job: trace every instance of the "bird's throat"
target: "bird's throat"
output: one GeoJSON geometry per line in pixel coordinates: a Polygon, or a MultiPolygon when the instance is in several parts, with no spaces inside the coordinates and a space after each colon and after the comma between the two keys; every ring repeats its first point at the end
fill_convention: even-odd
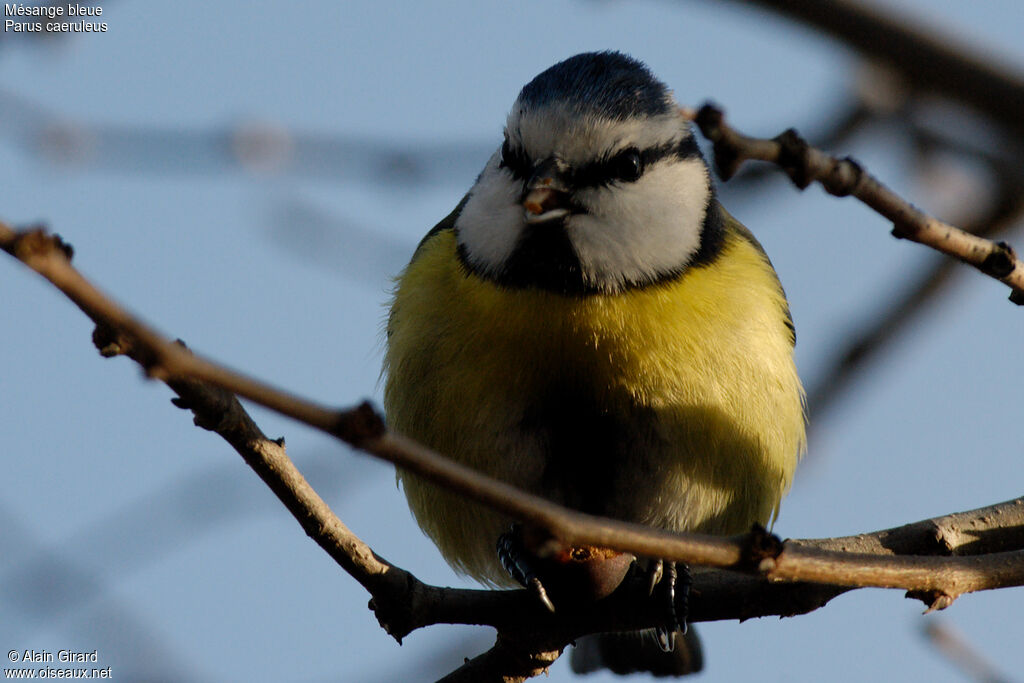
{"type": "Polygon", "coordinates": [[[497,277],[500,284],[515,288],[536,288],[563,294],[584,294],[587,290],[581,264],[562,220],[537,224],[526,225],[514,250],[497,277]]]}

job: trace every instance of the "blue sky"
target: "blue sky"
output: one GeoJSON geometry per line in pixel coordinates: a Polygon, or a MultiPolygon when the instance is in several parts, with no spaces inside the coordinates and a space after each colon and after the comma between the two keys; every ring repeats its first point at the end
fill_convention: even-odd
{"type": "MultiPolygon", "coordinates": [[[[499,140],[505,114],[522,85],[544,68],[581,50],[620,49],[646,61],[685,104],[714,98],[745,131],[770,135],[792,125],[808,128],[837,108],[858,65],[851,54],[807,30],[737,3],[404,3],[112,2],[102,4],[108,29],[43,46],[3,36],[0,75],[0,217],[15,224],[43,220],[75,246],[77,266],[131,309],[215,359],[330,405],[379,397],[380,333],[389,282],[424,232],[455,205],[499,140]],[[77,163],[54,163],[30,148],[30,125],[11,114],[10,97],[23,98],[71,123],[151,127],[178,133],[259,125],[428,154],[430,175],[399,182],[353,142],[340,168],[311,165],[302,173],[241,167],[207,144],[164,144],[141,156],[92,154],[83,136],[77,163]]],[[[427,678],[488,646],[488,631],[440,626],[413,634],[399,647],[376,626],[364,592],[318,549],[236,454],[169,404],[170,390],[149,382],[125,359],[103,360],[91,349],[89,322],[51,287],[10,260],[0,260],[3,358],[0,362],[0,421],[5,437],[0,507],[0,647],[99,650],[100,663],[125,680],[379,681],[427,678]]],[[[951,294],[921,317],[820,423],[774,530],[789,537],[845,536],[1020,496],[1022,442],[1015,380],[1024,369],[1019,343],[1024,323],[1001,286],[963,267],[951,294]]],[[[919,635],[927,620],[940,620],[962,632],[1004,671],[1021,671],[1021,589],[962,597],[948,611],[927,617],[898,591],[854,591],[808,617],[702,625],[710,680],[962,680],[919,635]]],[[[808,385],[850,332],[931,260],[924,248],[890,238],[884,221],[849,200],[835,200],[814,187],[801,194],[781,182],[726,204],[764,242],[788,292],[799,335],[798,364],[808,385]]],[[[340,517],[380,553],[430,583],[470,585],[452,573],[410,518],[389,466],[355,454],[296,424],[253,408],[265,433],[286,436],[289,453],[340,517]]],[[[893,5],[1024,71],[1017,0],[969,3],[892,0],[893,5]]],[[[862,136],[843,149],[926,210],[956,212],[956,202],[911,178],[906,150],[893,138],[862,136]]],[[[560,661],[549,680],[569,680],[568,662],[560,661]]]]}

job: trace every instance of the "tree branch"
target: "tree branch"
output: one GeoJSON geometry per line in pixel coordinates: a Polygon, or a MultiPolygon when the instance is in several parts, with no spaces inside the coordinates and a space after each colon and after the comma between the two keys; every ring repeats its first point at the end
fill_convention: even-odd
{"type": "Polygon", "coordinates": [[[884,185],[850,157],[838,159],[811,146],[792,128],[771,139],[748,137],[725,123],[723,111],[706,103],[697,111],[682,109],[683,115],[695,121],[705,137],[712,142],[716,169],[724,181],[730,179],[742,163],[748,160],[759,160],[774,163],[787,173],[797,188],[802,189],[817,181],[829,193],[840,197],[852,195],[894,224],[892,235],[920,243],[974,266],[986,274],[1011,287],[1010,301],[1024,306],[1024,264],[1017,257],[1010,245],[977,236],[925,214],[884,185]]]}

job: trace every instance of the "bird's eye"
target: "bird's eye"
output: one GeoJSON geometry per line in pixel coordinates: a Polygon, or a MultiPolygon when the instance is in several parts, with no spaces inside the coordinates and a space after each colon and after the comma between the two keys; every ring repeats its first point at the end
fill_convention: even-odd
{"type": "Polygon", "coordinates": [[[501,153],[501,161],[500,166],[509,169],[515,178],[525,178],[528,174],[529,170],[529,163],[524,153],[513,148],[507,136],[502,144],[501,153]]]}
{"type": "Polygon", "coordinates": [[[618,180],[630,182],[635,181],[640,178],[643,173],[643,163],[639,151],[635,148],[628,148],[611,159],[608,163],[609,176],[618,180]]]}

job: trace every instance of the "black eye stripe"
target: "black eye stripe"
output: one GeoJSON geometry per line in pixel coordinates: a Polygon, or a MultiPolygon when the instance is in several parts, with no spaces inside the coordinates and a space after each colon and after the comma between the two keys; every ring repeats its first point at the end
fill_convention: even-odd
{"type": "MultiPolygon", "coordinates": [[[[631,147],[620,150],[597,161],[567,170],[566,179],[572,187],[581,188],[606,186],[614,182],[632,182],[638,180],[650,166],[667,157],[674,157],[679,160],[700,158],[701,154],[695,138],[690,135],[677,142],[651,147],[640,150],[631,147]]],[[[499,167],[508,169],[515,179],[526,181],[531,175],[534,167],[524,150],[518,147],[513,147],[507,136],[502,145],[499,167]]]]}
{"type": "Polygon", "coordinates": [[[682,160],[697,158],[701,155],[696,142],[692,136],[688,136],[677,143],[671,143],[643,149],[627,148],[598,161],[583,165],[573,170],[571,176],[571,184],[577,188],[605,186],[613,182],[631,182],[639,179],[648,168],[662,159],[673,157],[682,160]],[[632,152],[638,154],[640,163],[639,174],[634,177],[623,176],[623,156],[632,152]]]}
{"type": "Polygon", "coordinates": [[[673,151],[676,157],[680,160],[697,159],[701,159],[702,155],[696,139],[692,134],[680,140],[673,151]]]}
{"type": "Polygon", "coordinates": [[[522,149],[512,147],[506,136],[501,149],[501,160],[499,167],[509,169],[513,176],[520,180],[526,180],[530,175],[532,171],[532,165],[522,149]]]}

